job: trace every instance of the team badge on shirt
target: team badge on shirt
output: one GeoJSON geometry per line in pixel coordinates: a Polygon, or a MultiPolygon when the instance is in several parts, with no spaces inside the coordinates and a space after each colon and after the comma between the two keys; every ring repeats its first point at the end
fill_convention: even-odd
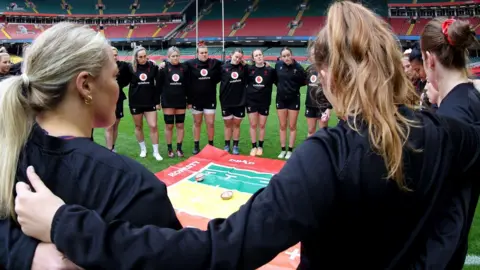
{"type": "Polygon", "coordinates": [[[142,81],[146,81],[148,77],[145,73],[141,73],[139,76],[139,79],[142,81]]]}
{"type": "Polygon", "coordinates": [[[172,79],[174,82],[178,82],[180,78],[178,74],[174,74],[172,75],[172,79]]]}
{"type": "Polygon", "coordinates": [[[263,77],[261,76],[256,76],[255,78],[255,82],[258,84],[262,83],[263,81],[263,77]]]}
{"type": "Polygon", "coordinates": [[[208,70],[206,69],[201,69],[200,74],[203,76],[207,76],[208,74],[208,70]]]}
{"type": "Polygon", "coordinates": [[[232,72],[231,74],[231,78],[234,79],[238,79],[239,75],[237,72],[232,72]]]}
{"type": "Polygon", "coordinates": [[[315,75],[311,75],[310,80],[311,83],[313,83],[317,82],[318,77],[315,75]]]}

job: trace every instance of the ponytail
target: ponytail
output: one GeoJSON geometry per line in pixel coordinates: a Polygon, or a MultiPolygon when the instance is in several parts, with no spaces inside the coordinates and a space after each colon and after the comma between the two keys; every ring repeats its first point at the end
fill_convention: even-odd
{"type": "Polygon", "coordinates": [[[33,116],[27,100],[23,95],[24,83],[21,76],[13,76],[0,83],[0,124],[2,128],[0,128],[0,218],[3,219],[10,216],[15,219],[14,204],[14,190],[16,179],[16,175],[18,162],[21,151],[25,145],[33,124],[33,116]]]}

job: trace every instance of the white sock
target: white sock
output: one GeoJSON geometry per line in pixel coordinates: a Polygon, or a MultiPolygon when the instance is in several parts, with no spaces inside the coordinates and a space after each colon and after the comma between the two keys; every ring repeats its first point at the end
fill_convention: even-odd
{"type": "Polygon", "coordinates": [[[139,143],[141,150],[142,151],[146,151],[146,146],[144,141],[140,142],[139,143]]]}
{"type": "Polygon", "coordinates": [[[158,144],[153,144],[153,151],[154,153],[158,153],[158,144]]]}

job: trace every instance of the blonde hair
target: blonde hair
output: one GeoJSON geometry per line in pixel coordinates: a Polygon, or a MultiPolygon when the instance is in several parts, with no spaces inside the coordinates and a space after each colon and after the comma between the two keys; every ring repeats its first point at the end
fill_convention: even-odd
{"type": "Polygon", "coordinates": [[[70,83],[80,72],[85,71],[94,76],[98,76],[109,58],[107,51],[110,47],[104,37],[87,26],[63,22],[55,25],[39,35],[28,50],[23,63],[23,75],[10,77],[0,83],[0,121],[1,128],[0,133],[0,170],[0,217],[5,219],[9,215],[15,219],[13,203],[14,198],[13,193],[19,156],[29,136],[36,114],[56,108],[58,104],[62,102],[70,83]]]}
{"type": "Polygon", "coordinates": [[[115,47],[111,46],[111,48],[112,50],[117,52],[118,55],[118,49],[115,47]]]}
{"type": "Polygon", "coordinates": [[[169,57],[175,52],[179,54],[180,56],[180,51],[177,47],[173,46],[169,48],[168,47],[167,53],[167,57],[169,57]]]}
{"type": "Polygon", "coordinates": [[[0,52],[0,61],[2,61],[3,57],[9,57],[10,59],[10,55],[8,53],[4,53],[0,52]]]}
{"type": "Polygon", "coordinates": [[[138,61],[137,58],[139,52],[143,51],[147,52],[145,48],[141,46],[137,46],[139,47],[135,47],[133,54],[133,57],[131,63],[133,71],[136,72],[137,70],[138,61]]]}
{"type": "Polygon", "coordinates": [[[349,127],[358,132],[360,118],[366,124],[372,149],[383,157],[388,173],[387,178],[396,181],[401,187],[406,189],[403,171],[403,149],[411,128],[415,122],[406,118],[399,113],[397,105],[406,105],[412,108],[414,104],[418,99],[413,87],[403,70],[402,61],[402,53],[394,36],[385,21],[378,17],[371,11],[359,4],[346,1],[333,3],[328,11],[327,22],[316,38],[312,58],[318,70],[327,66],[331,78],[325,87],[334,97],[336,101],[334,106],[338,116],[342,118],[353,117],[353,121],[348,121],[349,127]]]}

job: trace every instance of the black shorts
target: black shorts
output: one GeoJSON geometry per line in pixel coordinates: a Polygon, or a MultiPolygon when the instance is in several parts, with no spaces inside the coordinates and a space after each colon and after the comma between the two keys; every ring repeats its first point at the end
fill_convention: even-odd
{"type": "Polygon", "coordinates": [[[119,101],[117,102],[115,114],[117,119],[119,119],[123,118],[124,114],[123,104],[123,100],[119,101]]]}
{"type": "Polygon", "coordinates": [[[244,118],[245,114],[245,107],[243,106],[239,106],[241,107],[236,107],[222,108],[222,115],[224,119],[225,120],[235,118],[239,119],[244,118]]]}
{"type": "Polygon", "coordinates": [[[146,112],[151,112],[156,111],[156,106],[152,106],[148,107],[130,107],[130,111],[132,115],[136,115],[145,113],[146,112]]]}
{"type": "Polygon", "coordinates": [[[289,110],[293,110],[297,111],[300,110],[300,96],[296,96],[289,99],[277,99],[276,102],[276,106],[277,110],[285,109],[289,110]]]}
{"type": "Polygon", "coordinates": [[[246,109],[248,114],[253,113],[259,113],[260,115],[267,116],[269,115],[269,107],[259,106],[247,106],[246,109]]]}
{"type": "Polygon", "coordinates": [[[203,104],[197,103],[198,104],[194,103],[192,105],[192,114],[198,114],[203,113],[210,114],[214,114],[216,109],[216,102],[211,102],[213,103],[201,103],[203,104]]]}
{"type": "Polygon", "coordinates": [[[308,118],[320,118],[322,117],[322,113],[326,110],[321,110],[320,108],[316,107],[314,107],[306,106],[305,111],[305,117],[308,118]]]}

